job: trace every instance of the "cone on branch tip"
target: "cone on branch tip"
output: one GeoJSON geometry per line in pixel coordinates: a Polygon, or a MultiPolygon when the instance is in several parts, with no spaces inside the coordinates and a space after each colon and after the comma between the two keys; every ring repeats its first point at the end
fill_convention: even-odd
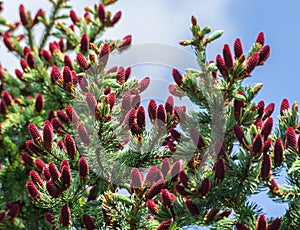
{"type": "Polygon", "coordinates": [[[234,62],[233,64],[233,59],[231,50],[229,45],[227,44],[225,44],[223,48],[223,57],[226,67],[229,69],[233,68],[234,62]]]}
{"type": "Polygon", "coordinates": [[[197,206],[192,200],[188,199],[186,199],[184,203],[186,207],[191,214],[191,215],[195,216],[193,215],[197,215],[199,214],[199,210],[197,206]]]}
{"type": "Polygon", "coordinates": [[[133,168],[131,171],[131,184],[132,188],[140,188],[142,187],[143,177],[141,173],[137,168],[133,168]]]}
{"type": "Polygon", "coordinates": [[[295,150],[297,149],[297,143],[295,129],[292,127],[288,127],[286,131],[285,148],[291,148],[295,150]]]}
{"type": "Polygon", "coordinates": [[[236,39],[234,43],[234,50],[235,58],[239,59],[243,54],[244,54],[243,49],[242,43],[240,39],[236,39]]]}
{"type": "Polygon", "coordinates": [[[83,180],[87,179],[87,178],[89,174],[89,165],[87,159],[85,157],[81,157],[78,162],[78,169],[80,178],[83,180]]]}
{"type": "Polygon", "coordinates": [[[264,214],[262,214],[258,216],[256,226],[256,230],[267,230],[268,228],[268,223],[266,218],[264,214]]]}
{"type": "Polygon", "coordinates": [[[165,181],[162,179],[160,180],[159,180],[153,184],[152,185],[147,191],[146,195],[146,199],[149,200],[153,198],[158,194],[159,194],[162,189],[163,189],[165,185],[165,181]]]}
{"type": "Polygon", "coordinates": [[[35,101],[35,109],[37,113],[41,113],[42,109],[43,111],[44,105],[44,100],[43,95],[39,93],[40,94],[37,94],[35,101]]]}
{"type": "Polygon", "coordinates": [[[265,36],[263,32],[261,32],[257,35],[255,43],[258,43],[262,45],[263,46],[265,42],[265,36]]]}
{"type": "Polygon", "coordinates": [[[202,195],[200,196],[205,196],[205,197],[207,196],[209,192],[211,187],[211,183],[209,179],[210,178],[205,178],[201,183],[198,189],[198,192],[202,195]]]}
{"type": "Polygon", "coordinates": [[[26,184],[26,189],[29,194],[32,198],[37,198],[41,195],[40,194],[36,186],[32,181],[28,181],[26,184]]]}
{"type": "Polygon", "coordinates": [[[283,99],[280,106],[280,116],[284,116],[284,111],[291,109],[290,108],[290,107],[289,103],[287,99],[283,99]]]}
{"type": "Polygon", "coordinates": [[[92,230],[97,229],[97,227],[92,217],[86,214],[83,214],[82,219],[83,222],[85,227],[86,227],[87,230],[92,230]]]}
{"type": "Polygon", "coordinates": [[[281,139],[277,138],[275,141],[274,146],[274,160],[276,165],[281,165],[281,164],[283,161],[283,157],[284,147],[282,142],[281,139]]]}
{"type": "Polygon", "coordinates": [[[63,226],[67,226],[70,225],[71,217],[71,212],[69,207],[66,203],[65,205],[63,205],[60,211],[60,215],[59,218],[60,222],[63,226]]]}
{"type": "Polygon", "coordinates": [[[271,158],[269,154],[264,154],[263,157],[261,167],[261,171],[260,173],[263,180],[267,180],[269,177],[271,173],[272,166],[272,162],[271,158]]]}
{"type": "Polygon", "coordinates": [[[84,145],[88,146],[90,143],[90,139],[89,134],[86,128],[81,124],[80,123],[77,127],[77,131],[79,135],[80,139],[84,144],[84,145]]]}
{"type": "Polygon", "coordinates": [[[172,71],[172,75],[175,82],[179,87],[181,87],[183,83],[183,78],[182,76],[177,69],[173,69],[172,71]]]}

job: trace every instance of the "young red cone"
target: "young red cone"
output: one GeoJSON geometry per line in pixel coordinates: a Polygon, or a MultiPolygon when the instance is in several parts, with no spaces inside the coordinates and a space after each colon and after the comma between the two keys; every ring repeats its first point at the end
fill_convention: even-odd
{"type": "Polygon", "coordinates": [[[68,155],[71,159],[75,159],[74,158],[76,154],[76,146],[75,142],[73,138],[70,134],[67,134],[64,139],[64,145],[66,146],[66,150],[68,155]]]}
{"type": "Polygon", "coordinates": [[[149,187],[156,181],[157,175],[157,173],[158,175],[160,170],[156,167],[158,166],[152,166],[147,172],[145,177],[144,184],[144,185],[149,187]]]}
{"type": "Polygon", "coordinates": [[[99,20],[103,23],[102,24],[106,21],[106,12],[103,4],[99,4],[97,11],[99,20]]]}
{"type": "Polygon", "coordinates": [[[61,180],[63,184],[63,187],[66,188],[70,186],[72,182],[72,178],[70,169],[68,165],[64,165],[61,170],[61,180]]]}
{"type": "Polygon", "coordinates": [[[32,181],[28,181],[26,184],[26,189],[29,194],[32,198],[36,198],[40,197],[40,195],[39,191],[36,186],[32,181]]]}
{"type": "Polygon", "coordinates": [[[267,141],[266,139],[263,145],[263,153],[265,153],[265,154],[269,152],[270,149],[272,144],[272,140],[271,139],[267,139],[267,141]]]}
{"type": "Polygon", "coordinates": [[[112,26],[113,26],[120,20],[122,13],[121,11],[118,11],[112,18],[110,23],[111,25],[112,26]]]}
{"type": "Polygon", "coordinates": [[[99,58],[99,64],[100,64],[103,69],[105,65],[106,66],[110,52],[110,48],[108,44],[104,43],[100,51],[99,58]]]}
{"type": "Polygon", "coordinates": [[[173,200],[171,196],[171,194],[168,190],[164,189],[162,189],[160,193],[161,199],[163,206],[167,207],[171,207],[172,205],[173,200]]]}
{"type": "Polygon", "coordinates": [[[42,172],[44,167],[45,167],[45,163],[40,159],[38,158],[34,160],[34,164],[37,169],[41,172],[42,172]]]}
{"type": "Polygon", "coordinates": [[[297,148],[297,144],[296,135],[295,131],[293,127],[288,127],[288,129],[286,131],[285,148],[291,148],[296,150],[297,148]]]}
{"type": "Polygon", "coordinates": [[[253,53],[248,59],[246,63],[246,70],[249,75],[255,68],[258,65],[259,61],[259,53],[253,53]]]}
{"type": "Polygon", "coordinates": [[[19,7],[19,13],[22,24],[24,27],[28,27],[29,26],[29,22],[28,15],[26,11],[24,6],[21,4],[19,7]]]}
{"type": "Polygon", "coordinates": [[[269,225],[268,230],[280,230],[280,228],[282,220],[279,218],[275,218],[277,219],[274,219],[272,223],[269,225]]]}
{"type": "Polygon", "coordinates": [[[147,77],[143,79],[142,79],[138,85],[137,84],[136,88],[139,94],[140,93],[141,93],[147,89],[150,83],[150,79],[151,78],[147,77]]]}
{"type": "Polygon", "coordinates": [[[56,113],[57,113],[57,117],[63,122],[65,123],[69,123],[69,119],[66,113],[61,110],[57,110],[56,113]]]}
{"type": "Polygon", "coordinates": [[[110,105],[110,111],[112,111],[112,109],[116,102],[116,94],[113,92],[111,93],[107,96],[109,107],[110,105]]]}
{"type": "Polygon", "coordinates": [[[262,214],[258,216],[256,227],[256,230],[267,230],[268,228],[268,223],[266,217],[262,214]]]}
{"type": "Polygon", "coordinates": [[[80,51],[84,53],[88,52],[89,48],[89,39],[87,34],[83,34],[81,37],[80,42],[80,51]]]}
{"type": "Polygon", "coordinates": [[[233,68],[233,59],[232,55],[231,50],[228,44],[225,44],[223,48],[223,56],[226,67],[229,69],[233,68]]]}
{"type": "Polygon", "coordinates": [[[25,164],[30,167],[32,167],[34,165],[33,160],[29,154],[24,152],[21,153],[21,158],[24,163],[25,164]]]}
{"type": "Polygon", "coordinates": [[[136,114],[137,119],[137,123],[140,129],[144,129],[146,124],[146,120],[145,111],[143,106],[139,106],[139,107],[136,114]]]}
{"type": "Polygon", "coordinates": [[[60,189],[51,181],[47,181],[46,184],[46,189],[49,194],[52,198],[58,198],[60,194],[60,189]]]}
{"type": "Polygon", "coordinates": [[[131,173],[131,187],[135,189],[136,188],[141,188],[142,186],[143,176],[140,171],[136,168],[132,168],[131,173]]]}
{"type": "Polygon", "coordinates": [[[181,170],[181,166],[180,161],[175,161],[173,164],[172,169],[171,167],[170,173],[172,180],[176,180],[178,178],[179,174],[179,173],[181,170]]]}
{"type": "Polygon", "coordinates": [[[271,133],[273,125],[273,118],[270,117],[266,119],[262,126],[261,133],[264,138],[264,140],[268,139],[268,137],[271,133]]]}
{"type": "Polygon", "coordinates": [[[175,189],[181,196],[186,197],[192,194],[190,194],[190,193],[186,191],[184,186],[180,184],[177,184],[175,187],[175,189]]]}
{"type": "Polygon", "coordinates": [[[30,177],[32,182],[36,185],[43,186],[43,182],[39,175],[36,171],[32,170],[30,172],[30,177]]]}
{"type": "Polygon", "coordinates": [[[98,229],[97,226],[96,226],[94,221],[92,217],[86,214],[83,214],[82,219],[83,222],[87,230],[91,230],[98,229]]]}
{"type": "Polygon", "coordinates": [[[165,185],[165,183],[163,179],[162,179],[158,181],[153,184],[148,190],[146,194],[146,199],[149,200],[156,196],[159,192],[160,194],[161,189],[163,189],[165,185]]]}
{"type": "Polygon", "coordinates": [[[149,104],[148,105],[148,112],[150,120],[152,121],[156,120],[157,116],[157,105],[155,101],[154,100],[150,100],[149,104]]]}
{"type": "Polygon", "coordinates": [[[31,137],[34,141],[36,143],[42,140],[40,133],[38,129],[35,124],[31,123],[28,126],[28,131],[31,137]]]}
{"type": "Polygon", "coordinates": [[[89,69],[90,66],[84,55],[80,53],[78,53],[76,57],[77,62],[80,68],[84,71],[88,69],[89,69]]]}
{"type": "Polygon", "coordinates": [[[39,93],[40,94],[37,94],[35,101],[35,108],[36,112],[41,113],[42,110],[44,106],[44,100],[43,95],[39,93]]]}
{"type": "Polygon", "coordinates": [[[73,107],[69,106],[66,106],[65,109],[67,115],[70,121],[74,124],[78,123],[80,120],[80,118],[76,112],[73,107]]]}
{"type": "Polygon", "coordinates": [[[64,126],[62,124],[57,118],[53,118],[51,121],[51,123],[56,132],[60,133],[61,130],[65,130],[64,126]]]}
{"type": "Polygon", "coordinates": [[[89,167],[88,162],[85,157],[81,157],[78,162],[78,170],[80,178],[83,180],[87,179],[87,178],[89,174],[89,167]]]}
{"type": "Polygon", "coordinates": [[[119,47],[119,51],[120,49],[121,51],[127,48],[131,45],[132,40],[132,36],[130,35],[128,35],[123,38],[121,44],[120,42],[118,49],[119,47]]]}
{"type": "Polygon", "coordinates": [[[241,144],[243,144],[243,140],[245,136],[244,132],[240,126],[236,125],[233,127],[233,131],[235,135],[235,136],[240,143],[241,144]]]}
{"type": "Polygon", "coordinates": [[[275,106],[275,105],[274,103],[270,103],[269,105],[265,107],[263,115],[263,119],[265,119],[271,116],[274,110],[275,106]]]}
{"type": "Polygon", "coordinates": [[[160,126],[164,126],[167,120],[166,113],[164,106],[161,104],[160,104],[157,109],[157,124],[160,126]]]}
{"type": "Polygon", "coordinates": [[[43,151],[36,145],[30,140],[27,140],[25,143],[26,147],[28,151],[34,154],[39,155],[43,154],[43,151]]]}
{"type": "Polygon", "coordinates": [[[274,146],[274,160],[276,165],[281,165],[281,164],[283,161],[283,157],[284,147],[282,143],[281,139],[277,138],[275,141],[274,146]]]}
{"type": "Polygon", "coordinates": [[[187,199],[184,203],[186,207],[193,216],[196,215],[200,214],[199,213],[199,210],[196,204],[191,200],[187,199]]]}
{"type": "Polygon", "coordinates": [[[89,134],[86,128],[81,124],[79,124],[77,128],[77,131],[82,142],[87,146],[91,143],[90,142],[89,134]]]}
{"type": "Polygon", "coordinates": [[[182,76],[177,69],[173,69],[172,71],[172,75],[175,82],[179,87],[181,86],[183,82],[182,78],[183,78],[182,76]]]}
{"type": "Polygon", "coordinates": [[[260,173],[263,180],[267,180],[270,175],[272,167],[272,162],[271,158],[269,154],[264,154],[263,157],[261,167],[261,173],[260,173]]]}
{"type": "Polygon", "coordinates": [[[165,179],[170,169],[170,162],[169,158],[164,158],[161,164],[161,171],[164,177],[165,179]]]}
{"type": "Polygon", "coordinates": [[[3,100],[4,101],[6,106],[10,106],[12,104],[13,100],[9,92],[5,91],[2,93],[2,98],[1,102],[3,100]]]}
{"type": "Polygon", "coordinates": [[[219,158],[219,160],[218,158],[214,165],[215,177],[215,178],[219,180],[223,180],[225,177],[226,167],[224,161],[224,160],[219,158]]]}
{"type": "Polygon", "coordinates": [[[34,57],[32,53],[31,52],[27,54],[26,59],[27,62],[29,67],[32,69],[34,69],[36,65],[36,62],[34,57]]]}
{"type": "Polygon", "coordinates": [[[247,227],[247,226],[240,222],[239,221],[236,225],[236,229],[239,230],[249,230],[251,229],[247,227]]]}
{"type": "Polygon", "coordinates": [[[198,189],[198,192],[203,196],[207,196],[209,192],[211,187],[211,183],[209,179],[210,178],[205,178],[201,183],[198,189]]]}
{"type": "Polygon", "coordinates": [[[54,223],[54,219],[53,215],[49,212],[47,212],[44,214],[44,218],[49,224],[53,225],[54,223]]]}
{"type": "Polygon", "coordinates": [[[52,178],[51,177],[50,173],[49,168],[45,167],[42,169],[42,173],[46,181],[48,181],[52,178]]]}
{"type": "Polygon", "coordinates": [[[284,116],[284,111],[289,110],[290,106],[288,100],[287,99],[283,99],[280,106],[280,115],[283,116],[284,116]]]}
{"type": "Polygon", "coordinates": [[[55,84],[58,80],[62,80],[62,78],[63,78],[59,68],[57,66],[53,66],[51,70],[50,76],[51,78],[52,83],[55,84]]]}
{"type": "Polygon", "coordinates": [[[59,179],[60,175],[60,173],[56,165],[52,162],[50,162],[49,165],[49,169],[52,180],[55,181],[59,179]]]}
{"type": "Polygon", "coordinates": [[[189,178],[184,169],[182,169],[179,174],[179,177],[182,184],[186,187],[188,187],[189,178]]]}
{"type": "Polygon", "coordinates": [[[80,20],[77,15],[75,11],[74,10],[70,10],[70,11],[69,15],[74,25],[75,24],[76,24],[80,22],[80,20]]]}
{"type": "Polygon", "coordinates": [[[235,58],[240,58],[243,54],[243,48],[242,43],[240,39],[236,39],[234,43],[234,50],[235,58]]]}
{"type": "Polygon", "coordinates": [[[169,230],[173,221],[171,220],[173,219],[168,219],[170,220],[162,221],[158,227],[157,226],[156,230],[169,230]]]}
{"type": "Polygon", "coordinates": [[[69,207],[66,203],[64,206],[63,205],[60,211],[60,216],[59,218],[60,222],[63,226],[67,226],[70,225],[71,216],[71,212],[69,207]]]}
{"type": "Polygon", "coordinates": [[[271,50],[269,45],[266,45],[268,46],[264,46],[258,53],[259,53],[259,59],[258,63],[259,65],[263,65],[269,57],[270,55],[270,50],[271,50]]]}
{"type": "Polygon", "coordinates": [[[262,152],[263,148],[263,138],[261,134],[257,134],[254,139],[252,145],[252,153],[254,156],[262,152]]]}
{"type": "Polygon", "coordinates": [[[265,36],[263,32],[261,32],[257,35],[255,43],[258,43],[262,45],[263,46],[265,42],[265,36]]]}
{"type": "Polygon", "coordinates": [[[157,205],[154,201],[150,200],[149,199],[146,203],[146,205],[150,213],[155,216],[157,215],[157,211],[158,211],[157,205]]]}

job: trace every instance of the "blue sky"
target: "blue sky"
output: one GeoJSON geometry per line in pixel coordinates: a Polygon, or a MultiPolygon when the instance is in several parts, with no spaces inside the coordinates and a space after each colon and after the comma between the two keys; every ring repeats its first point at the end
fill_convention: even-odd
{"type": "MultiPolygon", "coordinates": [[[[228,0],[224,1],[216,0],[205,1],[201,0],[150,0],[121,0],[109,8],[113,13],[121,9],[123,13],[121,21],[117,26],[106,33],[105,38],[121,38],[128,34],[132,34],[134,44],[155,43],[172,45],[192,54],[192,49],[187,47],[183,48],[178,45],[178,41],[190,38],[190,16],[195,14],[200,25],[210,25],[212,30],[223,29],[225,34],[208,49],[208,57],[213,60],[217,54],[222,52],[223,44],[227,43],[232,45],[236,38],[241,38],[245,51],[249,50],[259,32],[263,31],[267,37],[266,44],[271,45],[271,55],[265,66],[257,68],[253,73],[253,77],[246,82],[261,82],[265,85],[255,101],[263,100],[267,103],[276,102],[276,115],[278,112],[280,103],[283,98],[287,98],[291,105],[295,100],[299,100],[298,87],[300,77],[298,72],[300,47],[299,38],[300,34],[299,29],[300,16],[299,12],[300,2],[295,0],[291,0],[287,2],[279,1],[266,1],[250,0],[246,1],[228,0]]],[[[15,5],[22,3],[28,8],[36,10],[40,7],[48,5],[46,0],[16,0],[12,1],[4,0],[5,15],[14,20],[19,16],[15,5]]],[[[157,65],[148,66],[144,68],[140,67],[135,69],[135,73],[141,77],[153,75],[157,77],[160,73],[161,68],[157,65]]],[[[283,206],[274,206],[267,202],[265,197],[258,197],[258,200],[269,214],[274,216],[282,214],[283,206]]],[[[2,55],[0,61],[11,70],[19,68],[14,59],[8,59],[2,55]]],[[[78,8],[99,2],[89,0],[81,1],[73,0],[74,5],[78,8]]],[[[164,69],[163,77],[170,78],[171,74],[170,68],[161,67],[164,69]]],[[[187,59],[186,67],[190,65],[190,59],[187,59]]],[[[1,47],[1,52],[7,51],[1,47]]]]}

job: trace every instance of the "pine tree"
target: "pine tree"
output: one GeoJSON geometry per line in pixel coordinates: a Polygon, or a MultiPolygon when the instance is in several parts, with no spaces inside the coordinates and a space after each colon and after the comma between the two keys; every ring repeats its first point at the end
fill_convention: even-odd
{"type": "Polygon", "coordinates": [[[265,64],[270,54],[270,46],[266,44],[264,32],[259,33],[249,52],[245,54],[241,39],[235,39],[233,46],[226,44],[214,63],[206,60],[206,47],[221,36],[223,31],[211,31],[210,26],[201,27],[194,16],[191,20],[192,40],[181,40],[180,45],[192,47],[199,64],[199,69],[186,69],[184,73],[174,68],[170,74],[174,80],[174,84],[169,86],[170,97],[161,105],[152,98],[145,109],[141,102],[141,94],[150,84],[151,78],[147,77],[140,81],[131,75],[130,67],[119,66],[108,69],[107,64],[111,53],[122,52],[131,46],[130,34],[119,40],[102,40],[101,35],[120,20],[122,13],[107,11],[106,7],[116,1],[107,1],[85,8],[84,16],[78,16],[66,0],[51,1],[52,9],[50,16],[41,9],[33,16],[22,4],[19,8],[20,22],[12,23],[0,16],[2,39],[7,49],[19,59],[21,68],[15,69],[15,77],[1,66],[0,70],[1,90],[0,115],[0,152],[2,168],[0,172],[0,225],[2,229],[175,229],[192,224],[200,226],[208,226],[212,229],[300,229],[299,198],[300,145],[297,102],[290,106],[287,98],[282,101],[277,123],[272,119],[275,103],[253,102],[263,84],[245,85],[244,80],[252,76],[256,69],[265,64]],[[257,204],[247,198],[268,188],[268,196],[276,202],[290,204],[283,216],[275,219],[268,218],[257,204]],[[185,107],[174,104],[174,97],[187,97],[198,109],[188,113],[185,107]],[[274,176],[287,172],[288,185],[279,185],[274,176]],[[34,32],[40,27],[45,30],[39,43],[34,32]]]}

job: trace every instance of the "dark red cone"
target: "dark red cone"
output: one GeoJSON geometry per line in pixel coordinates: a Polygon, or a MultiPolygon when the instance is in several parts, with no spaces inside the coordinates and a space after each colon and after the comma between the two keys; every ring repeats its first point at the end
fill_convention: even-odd
{"type": "Polygon", "coordinates": [[[67,134],[64,139],[64,145],[66,146],[66,150],[68,155],[71,159],[75,159],[74,158],[76,154],[76,146],[75,142],[73,138],[70,134],[67,134]]]}
{"type": "Polygon", "coordinates": [[[242,43],[240,39],[236,39],[234,43],[234,50],[235,58],[240,58],[243,54],[243,48],[242,43]]]}
{"type": "Polygon", "coordinates": [[[60,211],[60,216],[59,218],[60,222],[63,226],[67,226],[70,225],[71,216],[71,212],[69,207],[66,203],[64,206],[63,205],[60,211]]]}
{"type": "Polygon", "coordinates": [[[290,106],[288,100],[287,99],[283,99],[280,106],[280,115],[283,116],[284,116],[284,111],[289,110],[290,106]]]}
{"type": "Polygon", "coordinates": [[[265,42],[265,36],[263,32],[261,32],[257,35],[255,43],[258,43],[262,45],[263,46],[265,42]]]}
{"type": "Polygon", "coordinates": [[[282,143],[281,139],[277,138],[275,141],[274,146],[274,160],[276,165],[281,165],[281,164],[283,161],[283,157],[284,147],[282,143]]]}
{"type": "Polygon", "coordinates": [[[191,200],[188,199],[184,202],[186,207],[193,216],[196,215],[198,215],[199,214],[199,210],[196,204],[191,200]]]}
{"type": "Polygon", "coordinates": [[[37,188],[33,182],[29,181],[26,183],[26,189],[29,194],[32,198],[37,198],[41,195],[40,194],[37,188]]]}
{"type": "Polygon", "coordinates": [[[264,154],[263,156],[261,168],[261,173],[260,173],[263,180],[267,180],[270,175],[272,167],[272,163],[271,158],[269,154],[264,154]]]}
{"type": "Polygon", "coordinates": [[[231,50],[228,44],[225,44],[223,50],[223,57],[227,68],[229,69],[233,68],[233,59],[231,50]]]}
{"type": "Polygon", "coordinates": [[[44,100],[43,95],[39,93],[40,94],[37,94],[35,101],[35,108],[36,112],[41,113],[42,110],[44,106],[44,100]]]}
{"type": "Polygon", "coordinates": [[[90,142],[89,134],[86,128],[81,124],[79,124],[77,128],[77,131],[79,135],[81,141],[87,146],[91,143],[90,142]]]}
{"type": "Polygon", "coordinates": [[[79,160],[78,165],[78,169],[80,178],[84,180],[88,177],[89,173],[89,167],[88,162],[85,157],[81,157],[79,160]]]}

